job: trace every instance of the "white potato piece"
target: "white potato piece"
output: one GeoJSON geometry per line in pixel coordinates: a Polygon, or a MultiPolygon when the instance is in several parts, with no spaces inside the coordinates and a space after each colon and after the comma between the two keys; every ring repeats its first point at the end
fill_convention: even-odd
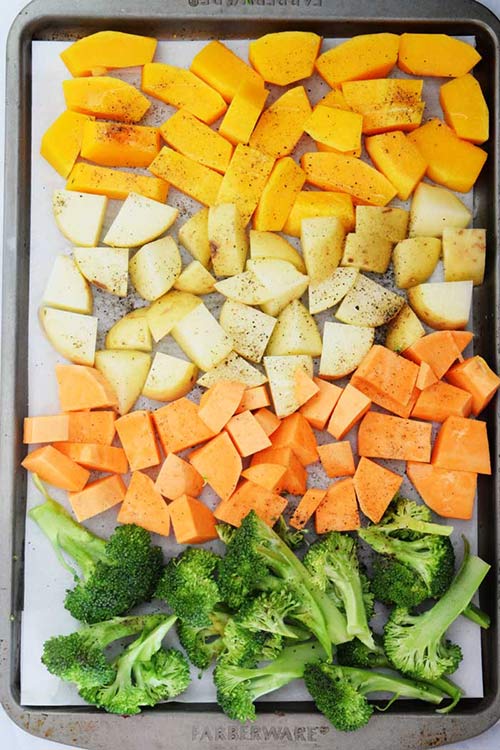
{"type": "Polygon", "coordinates": [[[309,281],[309,277],[300,273],[293,265],[285,261],[259,259],[261,260],[248,260],[247,269],[253,272],[257,278],[273,295],[271,299],[261,305],[261,310],[267,314],[276,316],[294,299],[300,298],[307,288],[309,281]]]}
{"type": "Polygon", "coordinates": [[[322,351],[319,369],[319,375],[324,378],[333,379],[343,378],[355,370],[371,348],[374,341],[374,329],[353,325],[349,325],[327,321],[324,326],[322,351]]]}
{"type": "Polygon", "coordinates": [[[113,325],[106,335],[105,344],[106,349],[130,349],[147,352],[152,351],[152,338],[146,315],[146,308],[140,308],[124,316],[113,325]]]}
{"type": "Polygon", "coordinates": [[[155,301],[171,289],[181,272],[182,268],[181,257],[177,246],[173,238],[169,236],[156,240],[145,245],[139,249],[129,263],[129,273],[131,282],[141,297],[149,301],[155,301]]]}
{"type": "Polygon", "coordinates": [[[354,268],[346,268],[340,267],[333,272],[330,276],[321,281],[315,282],[311,282],[308,289],[309,303],[309,310],[311,314],[316,314],[328,309],[338,304],[345,296],[354,285],[359,274],[358,269],[354,268]]]}
{"type": "Polygon", "coordinates": [[[134,350],[113,350],[107,349],[96,352],[95,361],[95,367],[103,374],[115,391],[118,399],[118,411],[122,415],[130,411],[141,393],[151,365],[151,356],[147,353],[134,350]]]}
{"type": "Polygon", "coordinates": [[[70,256],[60,255],[56,257],[42,299],[42,305],[76,313],[91,314],[93,307],[93,299],[90,286],[86,278],[82,275],[74,261],[70,256]]]}
{"type": "Polygon", "coordinates": [[[196,307],[175,324],[170,333],[177,343],[189,358],[201,369],[206,371],[211,369],[228,356],[233,349],[233,341],[203,303],[196,307]]]}
{"type": "Polygon", "coordinates": [[[210,207],[208,215],[208,236],[213,270],[216,276],[234,276],[244,271],[249,245],[244,223],[236,204],[226,203],[210,207]]]}
{"type": "Polygon", "coordinates": [[[425,335],[425,329],[412,309],[408,305],[404,305],[396,317],[392,319],[388,325],[386,335],[385,346],[395,352],[401,352],[411,346],[420,338],[425,335]]]}
{"type": "Polygon", "coordinates": [[[484,279],[486,252],[486,230],[481,228],[467,229],[444,228],[442,242],[443,253],[444,281],[455,281],[472,280],[474,286],[481,285],[484,279]]]}
{"type": "Polygon", "coordinates": [[[171,290],[146,308],[146,316],[151,333],[156,343],[169,334],[174,325],[197,306],[203,302],[200,298],[192,294],[176,290],[171,290]]]}
{"type": "Polygon", "coordinates": [[[219,318],[220,325],[232,339],[234,350],[240,355],[253,362],[260,362],[263,356],[272,333],[277,323],[275,318],[251,307],[228,300],[222,306],[219,318]]]}
{"type": "Polygon", "coordinates": [[[120,297],[126,297],[128,288],[128,258],[129,252],[127,248],[96,247],[89,248],[75,247],[73,251],[74,259],[79,270],[88,281],[105,291],[120,297]]]}
{"type": "Polygon", "coordinates": [[[214,291],[215,278],[210,273],[198,260],[194,260],[186,266],[177,279],[174,285],[175,289],[193,294],[202,295],[208,294],[214,291]]]}
{"type": "Polygon", "coordinates": [[[411,204],[410,215],[409,236],[441,237],[445,227],[466,228],[472,217],[471,213],[461,200],[450,191],[444,188],[421,182],[415,190],[411,204]]]}
{"type": "Polygon", "coordinates": [[[287,261],[296,267],[298,271],[305,274],[306,272],[305,264],[302,256],[291,244],[280,235],[270,231],[250,230],[250,259],[273,259],[287,261]]]}
{"type": "Polygon", "coordinates": [[[222,280],[215,283],[215,288],[220,294],[233,301],[249,305],[258,305],[266,303],[273,299],[274,293],[270,289],[260,282],[253,272],[246,271],[242,273],[222,280]]]}
{"type": "Polygon", "coordinates": [[[336,313],[337,319],[344,323],[360,326],[375,327],[383,325],[391,320],[399,311],[405,302],[404,298],[388,290],[365,276],[359,274],[354,285],[343,299],[336,313]]]}
{"type": "Polygon", "coordinates": [[[431,276],[435,269],[441,254],[441,239],[434,237],[412,237],[399,242],[393,250],[393,265],[396,285],[404,290],[426,281],[431,276]]]}
{"type": "Polygon", "coordinates": [[[345,229],[343,223],[336,217],[314,217],[303,219],[301,223],[301,242],[307,274],[311,281],[321,281],[330,276],[338,266],[342,257],[345,238],[345,229]]]}
{"type": "Polygon", "coordinates": [[[403,240],[407,235],[409,220],[409,212],[401,208],[372,206],[356,206],[356,226],[355,230],[357,235],[365,235],[374,239],[376,238],[393,243],[403,240]]]}
{"type": "Polygon", "coordinates": [[[142,391],[143,396],[159,401],[171,401],[184,396],[190,391],[195,384],[198,371],[196,366],[191,362],[158,351],[154,357],[153,362],[142,391]]]}
{"type": "Polygon", "coordinates": [[[469,320],[472,298],[473,281],[442,282],[421,284],[408,290],[408,302],[421,320],[430,327],[439,330],[456,330],[465,328],[469,320]]]}
{"type": "Polygon", "coordinates": [[[297,410],[301,404],[297,397],[296,388],[296,379],[295,375],[298,369],[302,369],[309,377],[313,378],[313,362],[311,357],[306,355],[294,355],[290,356],[265,356],[263,361],[265,370],[268,378],[272,401],[276,415],[280,418],[288,416],[297,410]]]}
{"type": "Polygon", "coordinates": [[[40,323],[48,339],[56,351],[67,359],[76,364],[91,366],[94,364],[98,321],[97,317],[46,307],[42,307],[39,312],[40,323]]]}
{"type": "Polygon", "coordinates": [[[211,259],[210,246],[208,236],[208,216],[209,210],[205,207],[189,218],[180,228],[178,232],[178,239],[181,244],[191,255],[196,260],[198,260],[207,269],[210,265],[211,259]]]}
{"type": "Polygon", "coordinates": [[[156,239],[174,224],[178,215],[178,209],[133,192],[130,192],[104,238],[104,242],[109,245],[119,247],[137,247],[156,239]]]}
{"type": "Polygon", "coordinates": [[[393,245],[391,241],[375,236],[364,234],[360,234],[356,232],[347,234],[345,242],[344,251],[341,262],[341,266],[358,268],[359,270],[377,273],[385,273],[390,263],[393,245]]]}
{"type": "Polygon", "coordinates": [[[208,388],[221,381],[228,380],[232,380],[240,382],[244,384],[248,387],[258,386],[267,382],[267,378],[264,374],[233,351],[221,362],[215,367],[209,370],[200,377],[197,381],[198,385],[208,388]]]}
{"type": "Polygon", "coordinates": [[[107,197],[103,196],[65,190],[54,190],[52,201],[53,214],[57,225],[62,234],[74,245],[88,247],[96,246],[99,241],[108,201],[107,197]]]}
{"type": "Polygon", "coordinates": [[[320,356],[322,351],[322,344],[320,332],[314,319],[305,306],[298,300],[293,300],[278,316],[277,323],[267,346],[266,354],[270,356],[293,355],[309,355],[313,357],[320,356]]]}

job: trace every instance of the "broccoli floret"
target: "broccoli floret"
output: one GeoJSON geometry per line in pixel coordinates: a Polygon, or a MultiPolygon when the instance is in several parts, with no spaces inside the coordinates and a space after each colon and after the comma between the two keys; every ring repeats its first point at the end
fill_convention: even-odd
{"type": "Polygon", "coordinates": [[[374,647],[370,648],[357,638],[338,646],[336,654],[338,665],[345,666],[363,668],[378,668],[390,666],[384,651],[381,638],[378,636],[374,635],[374,647]]]}
{"type": "Polygon", "coordinates": [[[146,627],[138,638],[123,651],[114,662],[114,679],[106,685],[82,689],[80,693],[85,700],[111,713],[130,715],[140,713],[141,706],[153,706],[160,702],[176,696],[188,687],[190,680],[189,664],[183,654],[174,649],[163,649],[161,645],[164,637],[176,620],[176,616],[161,616],[161,621],[153,627],[146,627]]]}
{"type": "Polygon", "coordinates": [[[38,483],[47,498],[46,502],[33,508],[29,514],[49,539],[61,563],[73,573],[78,584],[66,593],[65,606],[75,619],[87,623],[98,623],[129,611],[135,605],[151,599],[162,570],[163,555],[160,547],[152,546],[149,532],[134,525],[118,526],[108,541],[96,536],[71,518],[64,508],[48,496],[42,485],[38,483]],[[80,575],[64,560],[63,552],[72,557],[80,569],[80,575]]]}
{"type": "Polygon", "coordinates": [[[216,531],[221,541],[225,544],[229,544],[233,536],[236,531],[236,527],[224,522],[219,522],[216,526],[216,531]]]}
{"type": "Polygon", "coordinates": [[[272,590],[285,587],[293,593],[299,605],[299,611],[294,612],[294,618],[310,630],[320,642],[330,658],[332,642],[339,643],[350,639],[346,629],[345,618],[331,601],[326,612],[324,601],[325,595],[315,586],[307,569],[275,532],[252,511],[243,520],[228,546],[219,566],[219,585],[223,600],[233,609],[238,610],[246,599],[258,590],[272,590]]]}
{"type": "Polygon", "coordinates": [[[282,514],[272,528],[287,545],[293,550],[299,549],[304,543],[304,538],[307,531],[298,529],[290,528],[287,524],[282,514]]]}
{"type": "Polygon", "coordinates": [[[379,691],[392,693],[394,696],[388,705],[400,697],[414,698],[439,705],[445,696],[442,691],[430,685],[401,677],[365,669],[359,669],[322,663],[324,664],[311,664],[306,667],[304,677],[306,685],[318,709],[330,722],[339,731],[354,731],[367,724],[375,708],[368,703],[367,695],[379,691]]]}
{"type": "Polygon", "coordinates": [[[288,684],[294,680],[302,677],[307,664],[315,663],[325,658],[325,653],[318,642],[286,647],[275,660],[265,666],[253,668],[245,668],[222,661],[217,666],[214,672],[214,682],[217,689],[217,701],[228,717],[242,722],[255,719],[256,713],[254,701],[258,698],[288,684]]]}
{"type": "Polygon", "coordinates": [[[447,591],[429,610],[417,615],[404,608],[395,608],[389,617],[384,629],[384,649],[391,663],[401,672],[417,678],[431,681],[456,670],[462,658],[460,647],[445,640],[444,636],[448,628],[467,606],[490,568],[488,564],[478,557],[469,555],[467,548],[461,567],[447,591]]]}
{"type": "Polygon", "coordinates": [[[229,614],[225,612],[215,610],[208,616],[211,622],[209,626],[196,626],[179,620],[176,627],[180,642],[186,652],[191,663],[200,669],[206,669],[211,663],[215,659],[221,654],[224,649],[223,633],[229,618],[229,614]]]}
{"type": "Polygon", "coordinates": [[[450,536],[453,530],[452,526],[433,523],[431,513],[428,507],[405,498],[397,496],[390,504],[381,521],[377,524],[377,528],[386,534],[395,536],[402,539],[411,539],[423,534],[427,534],[443,536],[450,536]]]}
{"type": "Polygon", "coordinates": [[[245,602],[235,617],[236,621],[246,629],[256,632],[263,631],[284,637],[294,639],[306,637],[304,629],[285,622],[286,618],[293,618],[295,612],[300,612],[300,605],[292,592],[284,588],[280,591],[264,592],[245,602]]]}
{"type": "MultiPolygon", "coordinates": [[[[304,559],[304,564],[309,571],[316,585],[322,590],[328,592],[333,590],[334,594],[341,599],[347,620],[347,632],[352,637],[357,637],[370,647],[374,647],[373,637],[368,624],[368,617],[365,605],[365,600],[368,590],[367,579],[360,574],[356,540],[347,534],[336,532],[331,532],[314,543],[309,549],[304,559]]],[[[370,615],[373,608],[373,600],[370,599],[370,615]]]]}
{"type": "Polygon", "coordinates": [[[262,631],[255,632],[247,629],[237,622],[234,618],[230,618],[227,623],[222,638],[224,647],[219,660],[226,663],[250,668],[255,666],[258,662],[264,658],[264,653],[270,654],[266,648],[266,644],[270,645],[273,654],[282,647],[281,640],[276,641],[274,637],[269,638],[269,634],[262,631]]]}
{"type": "Polygon", "coordinates": [[[176,558],[172,558],[166,566],[155,593],[156,597],[166,601],[180,620],[191,625],[210,627],[211,623],[210,615],[216,604],[222,601],[215,575],[220,558],[214,553],[204,549],[189,547],[176,558]]]}
{"type": "Polygon", "coordinates": [[[374,562],[371,586],[375,597],[378,601],[388,604],[395,604],[407,608],[413,608],[429,597],[429,590],[423,579],[410,568],[394,559],[381,556],[377,556],[374,562]]]}

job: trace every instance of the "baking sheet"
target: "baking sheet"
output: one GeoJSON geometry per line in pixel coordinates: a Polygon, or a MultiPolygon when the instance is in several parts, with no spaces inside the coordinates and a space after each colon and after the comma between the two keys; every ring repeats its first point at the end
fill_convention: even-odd
{"type": "MultiPolygon", "coordinates": [[[[59,42],[32,42],[32,74],[33,96],[32,136],[31,251],[30,280],[29,414],[53,414],[59,411],[54,366],[61,359],[42,335],[38,324],[37,311],[53,261],[58,254],[71,252],[71,247],[58,230],[52,217],[51,198],[53,190],[64,186],[61,177],[38,155],[42,133],[65,107],[61,83],[69,75],[58,54],[69,45],[59,42]]],[[[25,705],[79,705],[83,703],[72,686],[50,675],[40,661],[44,641],[52,635],[72,632],[78,626],[62,605],[66,589],[72,586],[72,577],[58,563],[48,542],[35,524],[28,520],[26,527],[25,558],[25,590],[21,653],[21,702],[25,705]]],[[[470,698],[483,696],[480,629],[463,617],[450,630],[450,637],[462,647],[465,659],[453,678],[470,698]]],[[[122,300],[94,289],[95,313],[99,319],[98,347],[102,346],[104,335],[113,323],[133,307],[145,304],[141,299],[132,297],[122,300]]],[[[187,67],[195,53],[205,45],[204,41],[159,43],[155,60],[187,67]]],[[[214,702],[215,696],[209,671],[199,680],[197,670],[193,670],[193,683],[179,700],[189,702],[214,702]]],[[[179,227],[200,205],[171,188],[167,203],[179,208],[181,217],[171,231],[175,236],[179,227]]],[[[454,522],[453,538],[459,560],[461,556],[461,533],[466,534],[474,551],[477,540],[477,514],[470,522],[454,522]]],[[[440,114],[438,99],[440,80],[424,81],[425,117],[440,114]]],[[[116,525],[116,508],[88,521],[87,526],[97,533],[107,537],[116,525]]],[[[268,700],[298,701],[309,699],[304,687],[298,682],[269,696],[268,700]]],[[[152,99],[153,104],[144,121],[148,124],[159,124],[176,110],[152,99]]],[[[330,88],[318,78],[306,84],[311,103],[316,103],[330,88]]],[[[309,479],[310,486],[326,485],[329,481],[318,464],[313,466],[309,479]]],[[[173,340],[168,337],[158,344],[158,349],[179,356],[184,356],[173,340]]],[[[168,556],[177,554],[181,548],[171,539],[156,538],[168,556]]],[[[224,43],[247,60],[247,41],[233,40],[224,43]]],[[[28,509],[40,502],[40,496],[30,481],[28,487],[28,509]]],[[[122,202],[110,200],[105,226],[109,225],[122,202]]],[[[305,135],[298,146],[296,154],[315,149],[312,141],[305,135]]],[[[138,71],[130,70],[116,75],[138,84],[138,71]]],[[[207,488],[201,497],[213,507],[218,500],[207,488]]],[[[206,299],[215,315],[220,304],[216,294],[206,299]]],[[[411,498],[417,495],[406,479],[401,491],[411,498]]],[[[381,462],[402,474],[404,469],[403,462],[381,462]]],[[[68,507],[64,492],[53,490],[54,497],[68,507]]],[[[331,310],[318,317],[320,327],[333,316],[331,310]]],[[[142,398],[137,406],[155,407],[159,405],[142,398]]],[[[341,42],[325,40],[321,49],[325,50],[341,42]]],[[[279,96],[278,90],[271,86],[270,102],[279,96]]],[[[472,209],[472,195],[460,198],[472,209]]],[[[439,268],[432,280],[439,280],[443,277],[439,268]]],[[[173,644],[176,637],[170,634],[167,640],[173,644]]],[[[331,439],[323,433],[320,443],[331,439]]],[[[407,77],[397,70],[396,77],[407,77]]],[[[292,499],[290,505],[292,510],[297,501],[292,499]]],[[[182,250],[185,262],[190,259],[182,250]]],[[[355,443],[356,435],[354,430],[351,439],[355,443]]]]}

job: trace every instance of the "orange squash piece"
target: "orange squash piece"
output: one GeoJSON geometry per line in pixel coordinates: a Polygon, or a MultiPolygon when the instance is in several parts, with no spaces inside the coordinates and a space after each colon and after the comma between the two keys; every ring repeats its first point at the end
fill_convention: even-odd
{"type": "Polygon", "coordinates": [[[366,415],[359,426],[358,435],[358,452],[360,456],[397,460],[408,460],[429,462],[431,457],[431,445],[432,425],[427,423],[414,420],[401,419],[399,417],[371,411],[366,415]]]}
{"type": "Polygon", "coordinates": [[[402,352],[403,357],[419,365],[425,361],[431,368],[437,379],[441,379],[452,365],[460,356],[461,351],[457,345],[454,337],[450,331],[437,331],[418,339],[413,345],[402,352]]]}
{"type": "Polygon", "coordinates": [[[256,411],[269,406],[271,402],[267,388],[264,384],[259,386],[247,387],[243,394],[240,404],[236,412],[236,414],[249,410],[250,411],[256,411]]]}
{"type": "Polygon", "coordinates": [[[287,504],[287,500],[279,495],[247,480],[241,483],[233,495],[220,503],[215,510],[215,517],[219,520],[230,524],[239,527],[244,517],[252,510],[266,523],[270,526],[274,525],[283,511],[287,504]]]}
{"type": "Polygon", "coordinates": [[[476,355],[452,366],[446,373],[446,379],[453,385],[465,390],[471,395],[472,401],[472,413],[476,416],[482,412],[493,398],[500,386],[500,378],[480,356],[476,355]]]}
{"type": "Polygon", "coordinates": [[[263,85],[262,78],[245,62],[231,50],[218,40],[210,42],[195,55],[191,63],[190,70],[221,94],[226,102],[231,102],[237,93],[239,88],[243,83],[250,82],[263,85]]]}
{"type": "Polygon", "coordinates": [[[41,156],[64,178],[68,177],[80,153],[85,125],[92,120],[88,115],[66,110],[51,124],[42,137],[40,151],[41,156]]]}
{"type": "Polygon", "coordinates": [[[325,496],[327,490],[316,488],[309,488],[301,499],[289,521],[289,525],[297,529],[303,529],[316,510],[319,505],[325,496]]]}
{"type": "Polygon", "coordinates": [[[240,456],[227,433],[221,433],[189,455],[189,461],[220,498],[224,499],[230,497],[236,488],[242,469],[242,464],[240,456]]]}
{"type": "Polygon", "coordinates": [[[283,419],[280,426],[272,436],[272,443],[273,447],[284,447],[291,448],[294,453],[302,464],[306,466],[318,460],[318,450],[315,436],[310,425],[301,412],[296,412],[291,415],[283,419]]]}
{"type": "Polygon", "coordinates": [[[155,53],[157,42],[155,38],[116,31],[100,31],[77,40],[59,55],[73,76],[91,76],[96,71],[140,66],[151,61],[155,53]]]}
{"type": "Polygon", "coordinates": [[[435,440],[432,456],[432,464],[437,467],[445,469],[474,472],[476,473],[490,475],[491,469],[488,436],[485,422],[450,415],[442,425],[435,440]]]}
{"type": "Polygon", "coordinates": [[[169,500],[174,500],[182,495],[187,494],[193,497],[197,497],[201,494],[204,484],[203,478],[195,468],[186,461],[179,457],[173,453],[169,453],[165,460],[159,472],[155,483],[155,487],[158,492],[169,500]]]}
{"type": "Polygon", "coordinates": [[[373,390],[370,394],[370,398],[381,407],[388,408],[387,401],[394,402],[402,407],[406,406],[412,398],[419,370],[417,366],[387,348],[380,345],[374,345],[364,358],[351,378],[351,384],[360,390],[366,393],[365,384],[373,386],[373,390]]]}
{"type": "Polygon", "coordinates": [[[243,458],[251,455],[272,445],[271,441],[262,427],[251,412],[248,410],[232,417],[228,422],[225,428],[230,436],[238,451],[243,458]]]}
{"type": "Polygon", "coordinates": [[[455,132],[458,137],[476,144],[481,144],[488,140],[489,134],[489,113],[487,104],[478,81],[470,73],[443,84],[440,89],[440,102],[446,122],[455,132]]]}
{"type": "Polygon", "coordinates": [[[472,518],[477,484],[477,474],[473,472],[443,469],[430,464],[408,462],[406,470],[408,477],[428,507],[442,517],[468,520],[472,518]]]}
{"type": "Polygon", "coordinates": [[[117,409],[118,405],[116,394],[104,376],[95,368],[79,365],[68,365],[56,364],[55,371],[58,386],[59,400],[63,411],[79,411],[87,409],[112,407],[117,409]]]}
{"type": "Polygon", "coordinates": [[[84,127],[81,148],[81,157],[102,166],[115,167],[148,167],[160,150],[160,133],[158,128],[134,125],[89,120],[84,127]]]}
{"type": "Polygon", "coordinates": [[[164,536],[168,536],[170,532],[170,517],[169,508],[160,493],[155,489],[154,482],[144,473],[138,471],[132,473],[131,480],[117,518],[119,523],[128,524],[135,524],[151,532],[164,536]]]}
{"type": "Polygon", "coordinates": [[[218,538],[216,527],[216,522],[214,514],[203,502],[187,495],[183,495],[172,502],[168,507],[169,512],[176,540],[178,544],[201,544],[218,538]]]}
{"type": "Polygon", "coordinates": [[[300,412],[314,429],[320,430],[324,429],[342,392],[341,388],[318,377],[314,377],[314,381],[320,390],[300,408],[300,412]]]}
{"type": "Polygon", "coordinates": [[[332,87],[345,81],[363,79],[382,78],[388,75],[396,63],[398,58],[399,36],[391,33],[380,33],[355,36],[322,54],[317,58],[315,67],[320,76],[332,87]]]}
{"type": "Polygon", "coordinates": [[[276,464],[264,464],[264,463],[249,467],[242,472],[242,477],[249,480],[255,484],[277,493],[282,492],[282,483],[287,471],[287,467],[276,464]]]}
{"type": "Polygon", "coordinates": [[[103,512],[123,502],[127,491],[126,487],[121,476],[115,474],[95,481],[89,484],[79,492],[70,492],[68,498],[76,518],[80,523],[103,512]]]}
{"type": "Polygon", "coordinates": [[[136,123],[142,118],[151,105],[150,101],[132,85],[117,78],[100,75],[96,77],[89,77],[75,78],[63,81],[63,92],[68,109],[80,113],[121,122],[136,123]]]}
{"type": "Polygon", "coordinates": [[[353,479],[350,477],[331,484],[325,495],[316,510],[315,517],[315,525],[316,533],[320,534],[332,531],[348,531],[355,530],[360,527],[360,521],[353,479]]]}
{"type": "Polygon", "coordinates": [[[67,441],[69,438],[69,415],[61,415],[49,416],[27,417],[24,420],[24,429],[23,442],[26,444],[47,443],[51,443],[59,441],[67,441]]]}
{"type": "Polygon", "coordinates": [[[77,463],[91,470],[121,474],[126,474],[129,469],[127,458],[125,452],[122,448],[97,444],[61,442],[57,444],[57,449],[73,460],[77,463]]]}
{"type": "Polygon", "coordinates": [[[420,75],[455,78],[468,73],[481,58],[477,51],[469,44],[444,34],[427,33],[405,33],[400,36],[398,63],[399,68],[405,72],[414,75],[420,75]]]}
{"type": "Polygon", "coordinates": [[[208,206],[215,205],[222,181],[221,174],[167,147],[163,147],[149,167],[150,171],[167,184],[171,183],[175,188],[203,204],[208,206]]]}
{"type": "Polygon", "coordinates": [[[235,149],[233,156],[220,185],[216,200],[216,204],[232,203],[236,205],[240,213],[244,224],[248,223],[259,201],[274,165],[274,159],[267,154],[263,153],[256,148],[249,146],[238,144],[235,149]]]}
{"type": "Polygon", "coordinates": [[[206,124],[198,119],[186,109],[181,109],[165,121],[160,127],[161,134],[165,141],[175,150],[201,164],[218,172],[224,173],[231,159],[233,148],[232,144],[206,124]]]}
{"type": "Polygon", "coordinates": [[[282,31],[264,35],[249,43],[249,61],[265,81],[281,86],[285,86],[311,76],[314,71],[314,65],[321,43],[321,37],[314,33],[303,31],[282,31]]]}
{"type": "Polygon", "coordinates": [[[321,463],[328,477],[333,478],[348,476],[353,476],[355,472],[354,460],[351,445],[348,440],[340,442],[331,442],[318,446],[318,450],[321,463]]]}
{"type": "Polygon", "coordinates": [[[269,94],[261,79],[257,76],[257,80],[244,78],[236,90],[219,128],[219,133],[234,145],[247,143],[263,110],[269,94]]]}
{"type": "Polygon", "coordinates": [[[85,411],[68,413],[69,429],[68,441],[74,443],[95,443],[105,445],[111,445],[115,435],[115,429],[116,413],[113,411],[106,411],[102,410],[93,412],[85,411]]]}
{"type": "Polygon", "coordinates": [[[199,406],[186,398],[180,398],[152,412],[153,420],[165,455],[182,451],[212,438],[214,434],[198,416],[199,406]]]}
{"type": "Polygon", "coordinates": [[[421,392],[413,409],[411,416],[416,419],[438,422],[443,422],[451,415],[466,417],[470,416],[472,405],[472,396],[467,391],[444,382],[438,381],[421,392]]]}
{"type": "Polygon", "coordinates": [[[315,108],[306,122],[304,128],[305,132],[315,140],[320,150],[331,151],[358,157],[361,155],[361,138],[363,127],[363,116],[349,109],[337,109],[319,103],[315,108]]]}
{"type": "Polygon", "coordinates": [[[318,105],[331,107],[336,109],[340,109],[348,111],[350,110],[350,108],[346,101],[342,91],[342,84],[335,84],[331,91],[328,92],[318,103],[318,105]]]}
{"type": "Polygon", "coordinates": [[[334,436],[337,440],[341,440],[363,416],[367,413],[371,406],[371,400],[350,383],[343,390],[337,402],[327,426],[327,431],[334,436]]]}
{"type": "Polygon", "coordinates": [[[375,80],[354,81],[342,83],[342,91],[350,109],[362,116],[362,129],[364,134],[370,135],[394,130],[403,131],[411,131],[418,127],[421,122],[425,104],[421,99],[423,80],[392,79],[382,78],[375,80]]]}
{"type": "Polygon", "coordinates": [[[85,486],[90,476],[89,472],[63,453],[51,445],[47,445],[35,450],[26,456],[21,465],[30,472],[37,474],[40,479],[56,487],[70,491],[78,492],[85,486]]]}
{"type": "Polygon", "coordinates": [[[319,391],[319,386],[315,383],[314,379],[307,374],[302,368],[297,368],[294,374],[294,380],[295,400],[299,407],[309,402],[319,391]]]}
{"type": "Polygon", "coordinates": [[[420,391],[422,391],[438,382],[438,380],[429,364],[427,362],[421,361],[419,368],[419,372],[417,377],[416,386],[420,391]]]}
{"type": "Polygon", "coordinates": [[[365,138],[365,146],[368,153],[375,166],[391,183],[396,188],[398,197],[402,200],[407,200],[426,173],[427,167],[427,162],[417,147],[407,137],[403,131],[396,130],[392,132],[383,133],[365,138]]]}
{"type": "Polygon", "coordinates": [[[253,226],[255,230],[264,231],[282,231],[293,205],[305,182],[306,177],[303,171],[291,157],[286,156],[277,161],[264,188],[253,217],[253,226]]]}
{"type": "Polygon", "coordinates": [[[131,172],[127,172],[109,168],[78,162],[71,171],[66,184],[66,189],[80,192],[103,195],[111,199],[122,200],[128,197],[130,192],[134,192],[157,201],[164,203],[167,197],[169,185],[164,180],[131,172]]]}
{"type": "Polygon", "coordinates": [[[215,384],[204,393],[201,398],[198,416],[214,434],[219,433],[235,413],[241,402],[246,386],[238,381],[221,380],[215,384]]]}
{"type": "Polygon", "coordinates": [[[299,193],[283,228],[283,233],[296,237],[301,237],[301,224],[303,219],[317,217],[336,217],[341,220],[347,232],[354,230],[355,223],[353,202],[351,196],[346,193],[325,191],[311,191],[307,190],[299,193]]]}
{"type": "Polygon", "coordinates": [[[151,414],[144,410],[138,410],[121,416],[116,422],[116,429],[132,471],[139,470],[156,466],[160,463],[160,453],[156,441],[151,414]]]}
{"type": "Polygon", "coordinates": [[[354,486],[357,498],[362,511],[373,523],[378,523],[381,519],[390,503],[400,488],[403,478],[366,457],[361,457],[354,478],[354,486]]]}
{"type": "Polygon", "coordinates": [[[273,463],[287,467],[287,472],[282,482],[282,490],[294,495],[302,495],[306,491],[307,479],[307,471],[297,457],[291,448],[287,447],[275,447],[273,446],[253,455],[251,461],[251,466],[255,466],[264,463],[264,464],[273,463]]]}
{"type": "Polygon", "coordinates": [[[266,408],[262,408],[255,412],[254,416],[262,427],[268,436],[274,433],[281,423],[281,421],[273,412],[266,408]]]}
{"type": "Polygon", "coordinates": [[[293,151],[304,131],[304,126],[311,113],[311,106],[305,90],[303,86],[298,86],[285,92],[267,109],[263,112],[250,138],[249,143],[251,147],[260,151],[275,159],[290,155],[293,151]]]}

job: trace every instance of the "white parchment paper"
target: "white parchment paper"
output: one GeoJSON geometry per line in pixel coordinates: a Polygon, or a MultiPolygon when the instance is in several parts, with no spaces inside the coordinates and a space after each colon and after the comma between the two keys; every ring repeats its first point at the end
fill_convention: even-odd
{"type": "MultiPolygon", "coordinates": [[[[41,333],[36,313],[54,260],[58,254],[71,252],[71,248],[57,228],[52,216],[51,197],[54,189],[64,187],[63,179],[39,156],[40,140],[45,130],[65,107],[61,84],[69,75],[58,55],[68,44],[57,42],[34,42],[32,46],[32,84],[33,92],[30,279],[30,345],[27,355],[29,359],[29,415],[54,414],[59,412],[54,366],[61,359],[41,333]]],[[[43,642],[52,635],[72,632],[78,625],[63,607],[65,590],[73,585],[72,577],[58,563],[49,543],[35,524],[28,519],[26,527],[25,560],[25,593],[22,629],[21,664],[21,700],[24,705],[78,705],[83,703],[72,686],[49,674],[40,661],[43,642]]],[[[469,697],[483,696],[480,629],[463,617],[450,629],[450,637],[461,645],[464,655],[462,665],[453,677],[469,697]]],[[[145,303],[134,296],[122,300],[94,289],[94,312],[99,318],[99,348],[102,344],[104,335],[114,322],[131,309],[145,303]]],[[[172,42],[159,43],[156,60],[188,68],[192,57],[206,42],[172,42]]],[[[197,670],[193,670],[193,683],[180,700],[190,702],[213,702],[215,695],[209,671],[199,680],[197,670]]],[[[180,218],[171,231],[176,236],[178,228],[200,205],[171,188],[167,203],[180,208],[180,218]]],[[[441,114],[438,101],[439,79],[424,82],[425,118],[441,114]]],[[[461,556],[460,535],[465,532],[475,550],[477,539],[477,518],[469,522],[455,522],[453,537],[459,562],[461,556]]],[[[112,509],[87,522],[87,526],[98,534],[109,536],[116,524],[116,509],[112,509]]],[[[309,700],[302,683],[297,682],[273,695],[268,699],[288,701],[309,700]]],[[[159,125],[175,110],[153,99],[153,105],[144,120],[145,124],[159,125]]],[[[316,103],[330,88],[316,76],[306,84],[311,103],[316,103]]],[[[326,486],[329,481],[318,463],[309,472],[311,486],[326,486]]],[[[155,542],[161,544],[167,556],[176,555],[181,549],[173,540],[156,537],[155,542]]],[[[161,351],[184,356],[173,340],[167,337],[156,347],[161,351]]],[[[247,41],[233,40],[225,43],[247,60],[247,41]]],[[[42,500],[33,484],[28,482],[28,509],[42,500]]],[[[305,135],[297,147],[296,154],[315,149],[313,142],[305,135]]],[[[105,226],[109,226],[122,202],[110,201],[105,226]]],[[[139,74],[136,69],[115,74],[133,83],[139,83],[139,74]]],[[[206,301],[217,316],[221,300],[212,294],[206,301]]],[[[203,499],[213,508],[218,500],[210,490],[204,490],[203,499]]],[[[416,493],[406,479],[401,492],[416,499],[416,493]]],[[[403,462],[383,462],[401,475],[404,470],[403,462]]],[[[54,497],[68,507],[64,491],[53,490],[54,497]]],[[[332,314],[331,309],[319,317],[320,330],[332,314]]],[[[141,398],[137,405],[152,408],[160,405],[141,398]]],[[[324,50],[341,42],[327,39],[323,44],[324,50]]],[[[271,86],[270,102],[278,97],[278,90],[271,86]]],[[[472,209],[472,195],[465,196],[465,201],[472,209]]],[[[325,434],[319,436],[320,443],[331,439],[325,434]]],[[[390,271],[383,283],[392,285],[390,271]]],[[[435,281],[443,277],[439,268],[435,274],[435,281]]],[[[175,645],[175,636],[169,633],[168,640],[175,645]]],[[[291,498],[290,509],[294,508],[297,499],[291,498]]],[[[355,445],[355,429],[349,437],[355,445]]],[[[396,69],[394,76],[407,77],[396,69]]],[[[184,261],[190,260],[183,250],[184,261]]]]}

